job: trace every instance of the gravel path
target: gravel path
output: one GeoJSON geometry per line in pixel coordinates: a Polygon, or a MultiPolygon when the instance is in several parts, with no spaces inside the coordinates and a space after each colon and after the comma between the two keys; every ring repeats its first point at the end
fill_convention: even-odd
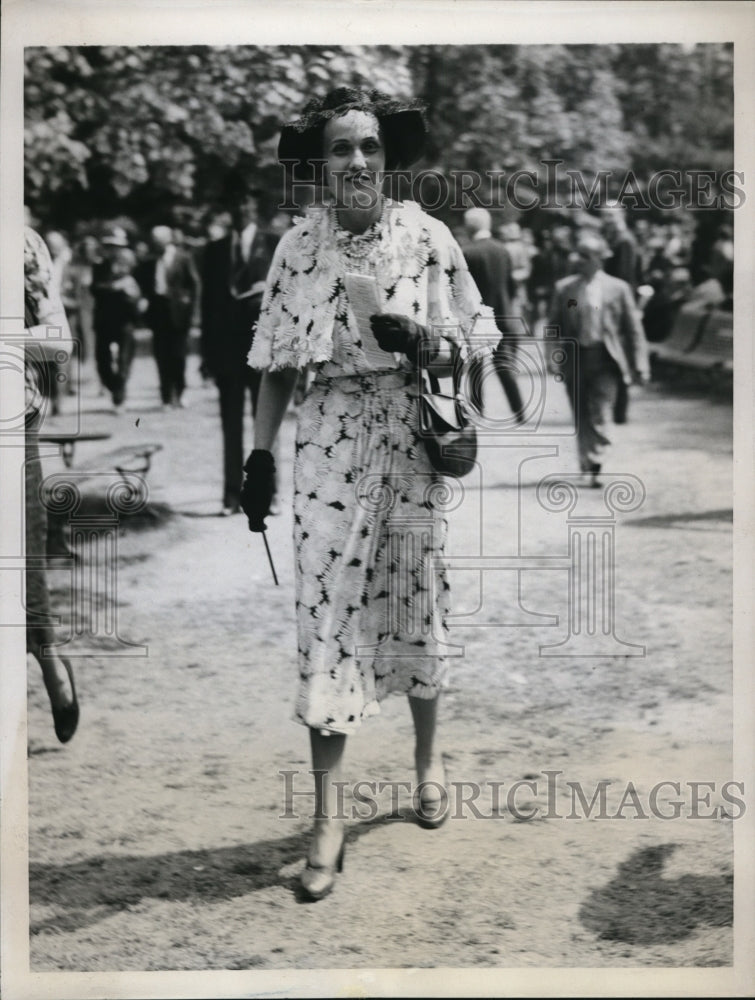
{"type": "MultiPolygon", "coordinates": [[[[88,420],[113,429],[118,441],[158,440],[165,444],[149,477],[157,517],[125,520],[119,541],[118,626],[123,638],[148,645],[148,657],[95,656],[74,660],[82,707],[81,730],[65,749],[56,744],[37,668],[29,667],[29,832],[32,971],[423,968],[692,967],[732,964],[732,824],[721,789],[732,777],[731,561],[731,405],[701,393],[655,384],[634,398],[630,424],[617,430],[615,469],[639,477],[647,492],[642,507],[616,516],[615,635],[646,648],[645,656],[541,656],[538,649],[567,637],[567,514],[544,511],[534,485],[544,474],[572,471],[575,454],[563,389],[551,384],[540,431],[482,451],[484,486],[469,477],[461,506],[452,513],[450,555],[554,557],[562,569],[452,572],[457,644],[464,645],[442,707],[442,735],[454,813],[443,829],[430,833],[414,824],[406,791],[392,812],[390,787],[379,797],[376,817],[350,820],[345,870],[331,897],[315,906],[300,905],[295,888],[307,843],[307,797],[294,800],[298,817],[282,819],[285,770],[292,771],[295,790],[309,791],[307,732],[290,721],[295,679],[290,487],[293,417],[283,424],[283,513],[270,521],[269,538],[282,586],[273,587],[260,538],[247,533],[243,518],[218,518],[220,437],[215,391],[194,377],[186,411],[157,412],[156,376],[150,359],[137,358],[128,413],[115,419],[87,385],[81,399],[88,420]],[[590,796],[606,778],[606,818],[585,817],[574,784],[590,796]],[[700,799],[698,820],[689,818],[696,780],[716,783],[708,804],[700,799]],[[672,815],[679,799],[683,817],[670,821],[651,814],[650,793],[661,780],[681,783],[660,789],[654,812],[672,815]],[[512,805],[505,797],[516,780],[524,780],[512,805]],[[483,788],[475,803],[470,782],[483,788]]],[[[411,725],[406,702],[396,698],[348,744],[347,770],[350,780],[412,781],[411,725]]],[[[490,414],[506,414],[502,395],[489,389],[490,414]]],[[[599,514],[600,496],[590,495],[581,511],[599,514]]],[[[65,574],[55,574],[58,599],[65,600],[65,574]]],[[[97,453],[80,445],[79,461],[97,453]]]]}

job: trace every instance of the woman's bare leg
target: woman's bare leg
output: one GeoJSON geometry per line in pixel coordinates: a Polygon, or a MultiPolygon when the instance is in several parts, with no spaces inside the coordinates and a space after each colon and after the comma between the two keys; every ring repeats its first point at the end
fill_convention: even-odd
{"type": "MultiPolygon", "coordinates": [[[[442,786],[445,781],[445,773],[441,756],[436,741],[437,719],[439,696],[430,699],[408,696],[415,729],[415,761],[417,772],[417,781],[420,786],[424,782],[436,782],[442,786]]],[[[422,797],[423,801],[439,800],[442,794],[439,790],[429,786],[422,797]]]]}
{"type": "Polygon", "coordinates": [[[339,734],[324,735],[319,729],[310,728],[310,739],[315,788],[314,832],[309,854],[309,862],[313,867],[330,866],[334,864],[340,850],[343,836],[342,796],[339,802],[338,790],[332,782],[341,780],[341,767],[346,741],[345,735],[339,734]]]}

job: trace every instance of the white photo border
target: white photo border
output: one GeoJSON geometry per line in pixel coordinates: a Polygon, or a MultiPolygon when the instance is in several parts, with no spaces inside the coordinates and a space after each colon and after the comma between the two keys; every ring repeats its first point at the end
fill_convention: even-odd
{"type": "MultiPolygon", "coordinates": [[[[21,332],[22,292],[21,236],[23,224],[23,51],[26,46],[101,44],[360,44],[694,42],[733,42],[735,58],[735,169],[745,172],[746,202],[738,209],[735,224],[735,352],[734,449],[735,739],[734,776],[753,789],[755,702],[752,671],[753,545],[753,314],[755,170],[752,123],[755,119],[755,7],[754,3],[656,2],[511,2],[489,0],[390,2],[386,0],[247,2],[156,0],[4,0],[0,89],[2,108],[0,320],[4,334],[21,332]]],[[[79,1000],[83,997],[121,998],[368,995],[375,996],[680,996],[745,996],[755,990],[755,881],[753,877],[754,809],[735,824],[735,959],[733,968],[687,969],[565,969],[277,970],[135,973],[30,973],[29,966],[26,727],[23,629],[0,629],[2,717],[1,739],[2,821],[2,981],[7,1000],[79,1000]]],[[[22,522],[19,484],[23,449],[1,447],[3,502],[0,551],[22,522]]],[[[0,416],[22,410],[23,386],[2,372],[0,416]]],[[[0,599],[4,608],[12,598],[0,579],[0,599]]]]}

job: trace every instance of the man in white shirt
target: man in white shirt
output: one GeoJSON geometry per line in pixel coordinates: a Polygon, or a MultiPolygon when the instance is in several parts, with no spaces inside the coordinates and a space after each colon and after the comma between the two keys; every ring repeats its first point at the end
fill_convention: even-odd
{"type": "Polygon", "coordinates": [[[597,233],[585,232],[578,237],[576,248],[576,265],[578,273],[562,279],[556,284],[551,312],[551,324],[560,328],[560,336],[577,340],[575,375],[567,383],[576,425],[578,450],[581,470],[588,475],[592,486],[601,486],[599,476],[611,444],[610,429],[620,385],[643,384],[649,379],[648,351],[641,320],[630,285],[625,281],[605,273],[602,262],[612,254],[604,239],[597,233]]]}

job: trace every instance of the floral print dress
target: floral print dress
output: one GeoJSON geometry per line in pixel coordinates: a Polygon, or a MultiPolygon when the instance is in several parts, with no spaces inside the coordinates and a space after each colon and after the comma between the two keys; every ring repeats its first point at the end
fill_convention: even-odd
{"type": "Polygon", "coordinates": [[[450,492],[443,478],[433,471],[417,432],[420,377],[405,358],[386,353],[382,367],[368,361],[346,292],[346,275],[351,272],[375,277],[382,311],[406,315],[433,328],[458,347],[462,357],[488,353],[501,337],[469,274],[462,253],[447,228],[413,203],[386,202],[380,221],[358,237],[340,228],[330,206],[315,206],[280,240],[270,271],[249,362],[252,367],[272,369],[313,367],[316,374],[298,415],[294,472],[294,536],[296,563],[296,602],[300,685],[294,715],[299,722],[325,732],[355,733],[363,718],[379,713],[379,702],[392,691],[432,699],[447,682],[449,587],[443,560],[450,492]]]}

